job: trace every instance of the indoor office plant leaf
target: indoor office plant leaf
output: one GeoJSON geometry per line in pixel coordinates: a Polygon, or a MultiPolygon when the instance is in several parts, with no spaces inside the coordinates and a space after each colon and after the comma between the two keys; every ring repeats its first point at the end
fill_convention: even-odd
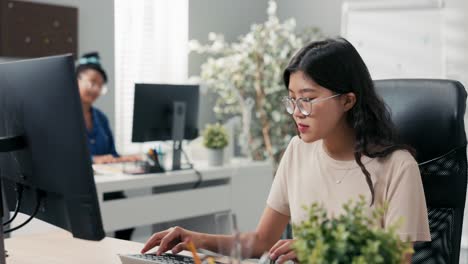
{"type": "Polygon", "coordinates": [[[208,156],[209,164],[214,166],[218,166],[222,165],[223,161],[223,153],[224,149],[228,144],[228,137],[227,133],[225,129],[221,124],[217,123],[218,124],[208,124],[203,132],[203,144],[208,150],[208,156]]]}
{"type": "Polygon", "coordinates": [[[281,99],[286,93],[282,79],[282,72],[293,53],[306,43],[323,37],[318,28],[309,28],[301,34],[296,33],[295,19],[290,19],[281,23],[276,14],[276,1],[270,0],[268,8],[268,20],[261,24],[252,24],[250,32],[240,37],[237,42],[227,43],[221,34],[209,33],[209,45],[202,45],[196,40],[190,41],[190,50],[209,55],[208,59],[201,67],[201,80],[218,95],[214,110],[219,119],[223,121],[230,117],[240,115],[242,119],[242,130],[239,142],[245,154],[257,160],[270,158],[277,162],[291,138],[296,132],[291,118],[286,114],[281,105],[281,99]]]}
{"type": "Polygon", "coordinates": [[[354,203],[351,201],[343,206],[344,213],[337,217],[329,218],[325,209],[321,206],[315,203],[308,208],[309,218],[298,225],[293,226],[296,241],[293,246],[298,258],[299,262],[303,264],[332,263],[336,264],[347,263],[372,263],[376,264],[381,263],[393,263],[398,264],[403,263],[406,254],[414,252],[410,243],[401,241],[396,231],[399,223],[385,229],[379,228],[379,223],[383,216],[385,211],[385,207],[378,208],[373,211],[371,215],[367,214],[365,207],[369,206],[362,195],[359,201],[354,203]]]}

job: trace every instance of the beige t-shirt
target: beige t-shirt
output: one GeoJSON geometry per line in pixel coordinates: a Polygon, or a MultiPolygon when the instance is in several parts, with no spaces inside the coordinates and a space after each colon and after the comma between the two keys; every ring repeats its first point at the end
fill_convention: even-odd
{"type": "MultiPolygon", "coordinates": [[[[293,224],[297,224],[306,219],[307,213],[302,206],[309,206],[314,202],[320,203],[327,209],[329,216],[336,216],[343,213],[342,205],[351,199],[357,200],[360,195],[364,195],[368,205],[371,200],[371,193],[364,175],[356,161],[339,161],[332,158],[324,151],[322,140],[311,143],[306,143],[296,136],[290,142],[279,165],[267,202],[267,206],[284,215],[290,216],[293,224]]],[[[401,239],[414,242],[419,241],[430,241],[430,235],[425,197],[418,165],[409,152],[398,150],[386,157],[372,159],[366,156],[362,156],[362,161],[371,176],[375,192],[375,198],[374,205],[369,208],[369,213],[376,206],[382,206],[383,202],[388,202],[388,208],[384,216],[382,227],[384,228],[396,222],[402,217],[404,221],[398,231],[401,239]]]]}

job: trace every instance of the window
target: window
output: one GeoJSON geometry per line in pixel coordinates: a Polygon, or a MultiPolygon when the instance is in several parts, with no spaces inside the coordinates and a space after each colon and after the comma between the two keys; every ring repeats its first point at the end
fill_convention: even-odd
{"type": "Polygon", "coordinates": [[[143,148],[142,144],[131,144],[133,115],[134,83],[183,83],[187,81],[188,61],[188,0],[173,0],[169,1],[159,0],[139,0],[135,1],[115,0],[115,7],[115,87],[115,97],[116,121],[115,138],[117,149],[122,153],[141,153],[143,148]]]}

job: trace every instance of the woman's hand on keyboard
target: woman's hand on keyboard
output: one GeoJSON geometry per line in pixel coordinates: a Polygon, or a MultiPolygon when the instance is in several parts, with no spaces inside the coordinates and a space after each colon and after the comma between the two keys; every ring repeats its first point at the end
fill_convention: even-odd
{"type": "Polygon", "coordinates": [[[169,250],[176,254],[187,248],[186,241],[190,240],[194,243],[196,247],[200,247],[199,242],[198,244],[195,237],[195,233],[189,231],[179,227],[173,227],[161,232],[155,233],[150,237],[141,251],[142,254],[146,253],[149,250],[157,246],[160,246],[156,252],[157,256],[169,250]]]}
{"type": "Polygon", "coordinates": [[[297,263],[298,263],[297,257],[295,252],[293,249],[292,245],[293,245],[295,241],[291,239],[288,239],[284,240],[280,240],[271,248],[269,252],[270,254],[270,259],[274,261],[278,264],[281,264],[289,260],[291,260],[297,263]]]}
{"type": "Polygon", "coordinates": [[[125,156],[121,156],[117,158],[117,161],[120,162],[133,162],[142,160],[142,156],[140,155],[127,155],[125,156]]]}
{"type": "Polygon", "coordinates": [[[113,163],[117,161],[117,159],[112,155],[96,155],[94,156],[93,157],[93,163],[96,164],[100,164],[113,163]]]}

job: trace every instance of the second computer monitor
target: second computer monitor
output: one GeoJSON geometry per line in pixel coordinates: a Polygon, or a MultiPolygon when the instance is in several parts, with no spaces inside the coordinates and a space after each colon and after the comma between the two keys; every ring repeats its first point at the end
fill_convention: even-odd
{"type": "Polygon", "coordinates": [[[199,85],[147,84],[135,84],[134,110],[133,121],[132,142],[139,142],[158,141],[173,140],[174,102],[180,102],[185,103],[185,116],[183,124],[184,129],[183,134],[183,139],[195,139],[198,135],[198,119],[199,97],[199,85]]]}

